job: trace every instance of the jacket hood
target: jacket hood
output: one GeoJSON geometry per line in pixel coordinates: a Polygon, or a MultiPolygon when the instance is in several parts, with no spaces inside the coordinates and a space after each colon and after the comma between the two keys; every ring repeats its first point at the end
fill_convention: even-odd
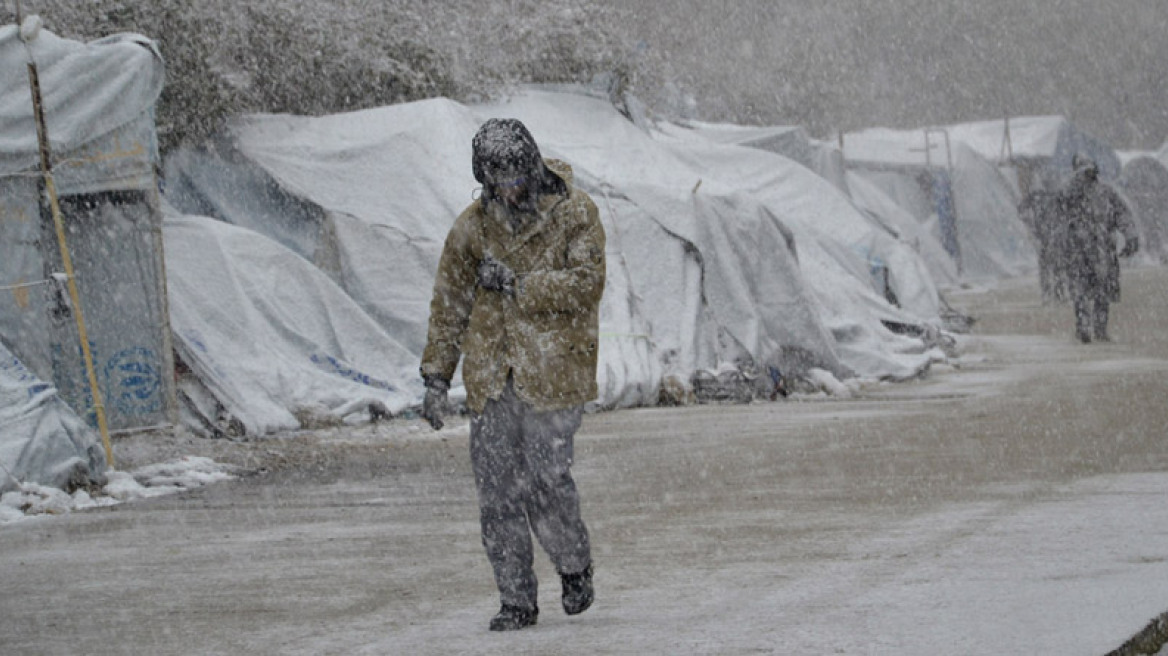
{"type": "Polygon", "coordinates": [[[564,161],[557,159],[545,158],[543,161],[548,173],[552,174],[560,178],[566,185],[570,186],[574,185],[574,174],[571,165],[564,161]]]}

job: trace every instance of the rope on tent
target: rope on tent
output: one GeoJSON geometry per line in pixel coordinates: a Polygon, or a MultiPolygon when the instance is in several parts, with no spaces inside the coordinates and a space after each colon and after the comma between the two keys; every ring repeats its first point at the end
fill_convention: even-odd
{"type": "MultiPolygon", "coordinates": [[[[0,178],[18,178],[22,177],[33,178],[39,178],[43,176],[43,170],[29,170],[4,173],[0,173],[0,178]]],[[[55,166],[59,167],[66,166],[89,163],[90,160],[79,158],[67,158],[69,159],[58,160],[55,166]]]]}
{"type": "Polygon", "coordinates": [[[51,284],[55,281],[51,279],[44,280],[18,283],[10,285],[0,285],[0,291],[13,291],[44,285],[51,284]]]}
{"type": "Polygon", "coordinates": [[[48,197],[65,274],[69,295],[73,305],[83,357],[93,399],[98,427],[109,467],[115,467],[103,400],[98,384],[80,299],[76,283],[72,260],[67,244],[64,223],[61,213],[52,170],[51,155],[38,72],[29,42],[39,30],[40,19],[31,15],[20,27],[21,40],[26,49],[30,89],[39,146],[41,170],[44,177],[45,191],[48,197]]]}

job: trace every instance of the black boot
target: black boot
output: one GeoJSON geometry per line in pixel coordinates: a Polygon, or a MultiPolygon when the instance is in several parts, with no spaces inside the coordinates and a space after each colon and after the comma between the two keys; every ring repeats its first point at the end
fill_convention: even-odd
{"type": "Polygon", "coordinates": [[[529,609],[511,605],[503,604],[499,612],[491,619],[489,627],[491,631],[506,631],[522,629],[536,624],[539,611],[537,605],[529,609]]]}
{"type": "Polygon", "coordinates": [[[594,596],[592,580],[592,566],[590,565],[583,571],[576,574],[561,574],[562,588],[562,602],[565,612],[569,615],[575,615],[583,612],[591,606],[594,596]]]}

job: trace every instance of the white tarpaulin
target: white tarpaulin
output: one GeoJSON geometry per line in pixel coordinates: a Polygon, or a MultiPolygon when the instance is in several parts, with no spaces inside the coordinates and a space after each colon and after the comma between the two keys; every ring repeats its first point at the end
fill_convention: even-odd
{"type": "MultiPolygon", "coordinates": [[[[165,74],[160,57],[152,41],[139,35],[121,34],[86,43],[64,39],[41,29],[27,44],[38,67],[50,143],[54,154],[73,153],[95,140],[135,121],[152,108],[162,89],[165,74]]],[[[0,130],[0,175],[34,168],[39,164],[39,149],[29,90],[28,55],[17,25],[0,26],[0,130]]]]}
{"type": "MultiPolygon", "coordinates": [[[[786,159],[746,158],[742,163],[750,177],[754,169],[770,174],[790,169],[791,160],[814,172],[841,192],[835,195],[821,185],[809,183],[807,176],[794,172],[788,175],[784,191],[789,197],[775,196],[774,205],[780,208],[799,208],[795,226],[808,225],[826,229],[830,238],[848,246],[851,253],[846,254],[840,264],[853,271],[859,271],[861,264],[874,289],[884,294],[886,285],[901,307],[919,320],[930,321],[939,315],[939,298],[934,283],[914,244],[898,239],[899,232],[877,218],[873,212],[852,199],[855,207],[849,208],[844,201],[852,196],[840,152],[810,140],[801,128],[783,128],[747,127],[719,124],[694,123],[689,127],[665,126],[664,134],[690,142],[697,138],[715,143],[742,146],[782,155],[786,159]],[[807,209],[806,198],[823,207],[807,209]]],[[[780,186],[768,184],[764,177],[757,185],[765,196],[780,186]]],[[[730,150],[729,157],[737,159],[741,152],[730,150]]]]}
{"type": "Polygon", "coordinates": [[[96,432],[87,427],[58,395],[56,389],[36,376],[0,341],[0,493],[15,489],[23,482],[64,488],[69,482],[81,484],[98,479],[106,469],[105,455],[96,432]]]}
{"type": "Polygon", "coordinates": [[[83,309],[94,379],[101,394],[109,430],[134,430],[168,424],[173,410],[173,377],[162,268],[160,223],[154,179],[158,156],[152,109],[165,81],[163,62],[152,40],[136,34],[119,34],[88,43],[63,39],[41,28],[35,15],[19,26],[0,26],[0,334],[22,371],[18,383],[30,375],[41,382],[0,399],[0,411],[8,422],[0,432],[0,450],[14,457],[22,479],[58,484],[80,459],[91,472],[104,465],[86,455],[85,423],[96,426],[96,400],[82,353],[76,318],[83,309]],[[64,286],[68,277],[46,199],[30,81],[29,61],[35,63],[60,210],[81,307],[75,307],[64,286]]]}
{"type": "Polygon", "coordinates": [[[946,250],[957,264],[962,275],[977,278],[999,278],[1015,276],[1034,269],[1037,258],[1025,226],[1017,216],[1018,193],[996,166],[958,138],[946,139],[944,130],[905,131],[882,129],[871,129],[845,135],[845,157],[852,172],[870,182],[912,214],[946,250]]]}
{"type": "MultiPolygon", "coordinates": [[[[257,233],[204,217],[169,217],[165,224],[171,317],[179,357],[228,414],[242,424],[248,434],[262,434],[318,422],[341,421],[354,416],[367,419],[371,413],[397,413],[416,402],[422,392],[416,356],[389,336],[321,271],[287,248],[257,233]]],[[[196,406],[205,423],[224,429],[189,388],[183,388],[187,404],[196,406]]]]}
{"type": "MultiPolygon", "coordinates": [[[[915,376],[934,356],[920,340],[892,333],[882,322],[921,325],[936,322],[936,305],[920,301],[935,293],[924,267],[905,245],[882,243],[871,223],[828,182],[782,156],[738,146],[688,143],[643,130],[625,119],[604,100],[562,93],[528,92],[507,104],[474,108],[439,99],[324,117],[248,116],[231,130],[242,162],[251,162],[262,174],[214,176],[215,159],[190,153],[167,160],[168,184],[182,190],[181,211],[205,210],[278,239],[282,227],[262,221],[230,201],[271,183],[312,209],[307,243],[293,245],[306,262],[328,252],[337,266],[332,278],[404,351],[402,370],[379,373],[398,390],[416,384],[433,280],[442,244],[455,216],[469,204],[478,185],[470,173],[470,139],[488,116],[516,116],[531,128],[546,157],[562,158],[573,167],[577,184],[596,199],[607,233],[608,284],[601,310],[600,406],[611,407],[655,403],[661,376],[671,373],[687,380],[698,370],[716,370],[730,363],[765,375],[769,366],[794,374],[816,366],[838,375],[915,376]],[[900,254],[884,264],[916,278],[903,287],[919,313],[891,306],[873,285],[871,252],[879,247],[900,254]]],[[[172,303],[179,304],[183,293],[172,283],[172,303]]],[[[353,368],[370,370],[365,360],[351,359],[353,368]]]]}

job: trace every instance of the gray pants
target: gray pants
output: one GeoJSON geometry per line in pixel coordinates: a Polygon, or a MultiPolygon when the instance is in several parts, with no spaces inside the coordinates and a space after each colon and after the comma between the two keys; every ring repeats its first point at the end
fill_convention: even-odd
{"type": "Polygon", "coordinates": [[[1085,343],[1092,340],[1105,341],[1109,340],[1107,328],[1109,319],[1110,294],[1098,276],[1089,270],[1080,274],[1072,287],[1073,304],[1076,323],[1076,336],[1085,343]]]}
{"type": "Polygon", "coordinates": [[[471,458],[479,497],[482,540],[492,567],[503,604],[529,608],[536,606],[537,582],[533,567],[532,531],[560,574],[581,572],[591,564],[589,536],[580,515],[578,493],[570,472],[573,456],[573,438],[582,421],[582,407],[539,413],[517,398],[509,381],[502,398],[489,400],[482,413],[472,416],[470,439],[471,458]]]}
{"type": "Polygon", "coordinates": [[[1109,301],[1106,294],[1094,289],[1076,293],[1073,302],[1076,321],[1076,336],[1082,341],[1087,342],[1092,340],[1103,341],[1109,340],[1107,327],[1109,318],[1109,301]]]}

